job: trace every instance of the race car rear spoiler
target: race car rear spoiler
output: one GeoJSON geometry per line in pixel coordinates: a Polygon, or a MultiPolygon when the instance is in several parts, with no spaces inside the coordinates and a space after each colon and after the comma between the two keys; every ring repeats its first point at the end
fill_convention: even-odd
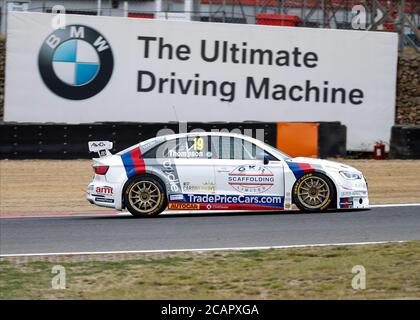
{"type": "Polygon", "coordinates": [[[99,156],[99,157],[103,157],[112,155],[108,150],[112,149],[113,147],[113,143],[109,141],[90,141],[88,142],[89,152],[97,152],[99,156]]]}

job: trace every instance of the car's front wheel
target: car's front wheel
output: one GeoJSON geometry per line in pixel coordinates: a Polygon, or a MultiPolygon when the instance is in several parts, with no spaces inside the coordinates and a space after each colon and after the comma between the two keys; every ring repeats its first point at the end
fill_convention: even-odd
{"type": "Polygon", "coordinates": [[[301,177],[295,184],[293,188],[293,198],[294,202],[300,210],[305,211],[324,211],[328,209],[331,205],[335,198],[335,190],[331,181],[325,176],[321,174],[317,173],[308,173],[301,177]]]}
{"type": "Polygon", "coordinates": [[[158,180],[150,176],[138,176],[130,181],[124,193],[124,201],[128,210],[133,216],[142,217],[151,217],[156,216],[166,209],[167,204],[166,191],[158,180]]]}

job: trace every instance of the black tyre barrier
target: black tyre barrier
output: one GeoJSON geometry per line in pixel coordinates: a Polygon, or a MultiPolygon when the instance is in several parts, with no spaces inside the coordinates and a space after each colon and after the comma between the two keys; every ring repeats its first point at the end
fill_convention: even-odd
{"type": "Polygon", "coordinates": [[[114,147],[110,152],[115,153],[137,143],[156,136],[160,132],[171,133],[188,132],[198,129],[206,131],[226,131],[247,134],[262,139],[271,146],[276,146],[276,123],[248,122],[229,123],[225,122],[201,123],[196,122],[185,124],[175,122],[167,123],[127,123],[121,122],[109,123],[82,124],[54,124],[6,123],[0,124],[0,159],[89,159],[97,155],[88,152],[88,141],[101,140],[106,140],[114,142],[114,147]]]}
{"type": "Polygon", "coordinates": [[[406,126],[400,125],[398,126],[393,126],[391,132],[391,139],[389,157],[391,159],[420,159],[420,126],[406,126]]]}
{"type": "Polygon", "coordinates": [[[318,158],[337,157],[345,157],[347,154],[346,145],[346,141],[347,133],[346,126],[341,124],[340,122],[320,122],[318,129],[318,158]]]}

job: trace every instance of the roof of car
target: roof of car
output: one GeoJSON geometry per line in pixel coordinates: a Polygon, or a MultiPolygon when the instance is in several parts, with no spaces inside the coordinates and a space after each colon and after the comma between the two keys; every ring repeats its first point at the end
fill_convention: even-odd
{"type": "MultiPolygon", "coordinates": [[[[145,140],[117,153],[121,154],[140,146],[141,145],[145,146],[152,142],[149,148],[153,147],[153,142],[158,139],[162,142],[163,141],[172,140],[172,139],[188,137],[200,135],[201,136],[218,136],[235,137],[239,138],[252,140],[255,142],[262,142],[250,136],[245,135],[236,133],[228,132],[214,132],[196,131],[198,132],[193,132],[176,134],[162,135],[152,138],[145,140]]],[[[150,149],[146,147],[146,150],[150,149]]]]}
{"type": "Polygon", "coordinates": [[[169,140],[170,139],[185,137],[201,135],[202,136],[222,136],[237,137],[241,138],[246,137],[250,137],[245,135],[236,133],[228,132],[214,132],[196,131],[198,132],[181,133],[177,134],[173,134],[161,136],[169,140]]]}

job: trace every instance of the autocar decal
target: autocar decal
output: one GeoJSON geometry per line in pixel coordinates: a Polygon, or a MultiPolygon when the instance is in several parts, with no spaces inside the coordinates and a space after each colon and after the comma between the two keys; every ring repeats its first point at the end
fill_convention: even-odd
{"type": "Polygon", "coordinates": [[[121,156],[128,179],[129,178],[133,176],[139,174],[144,173],[146,172],[146,168],[145,164],[144,159],[141,158],[141,151],[139,147],[138,147],[122,155],[121,156]]]}
{"type": "Polygon", "coordinates": [[[299,163],[291,161],[286,161],[287,164],[290,169],[293,173],[296,179],[298,179],[302,177],[304,175],[311,172],[314,172],[315,170],[310,164],[306,163],[299,163]]]}

